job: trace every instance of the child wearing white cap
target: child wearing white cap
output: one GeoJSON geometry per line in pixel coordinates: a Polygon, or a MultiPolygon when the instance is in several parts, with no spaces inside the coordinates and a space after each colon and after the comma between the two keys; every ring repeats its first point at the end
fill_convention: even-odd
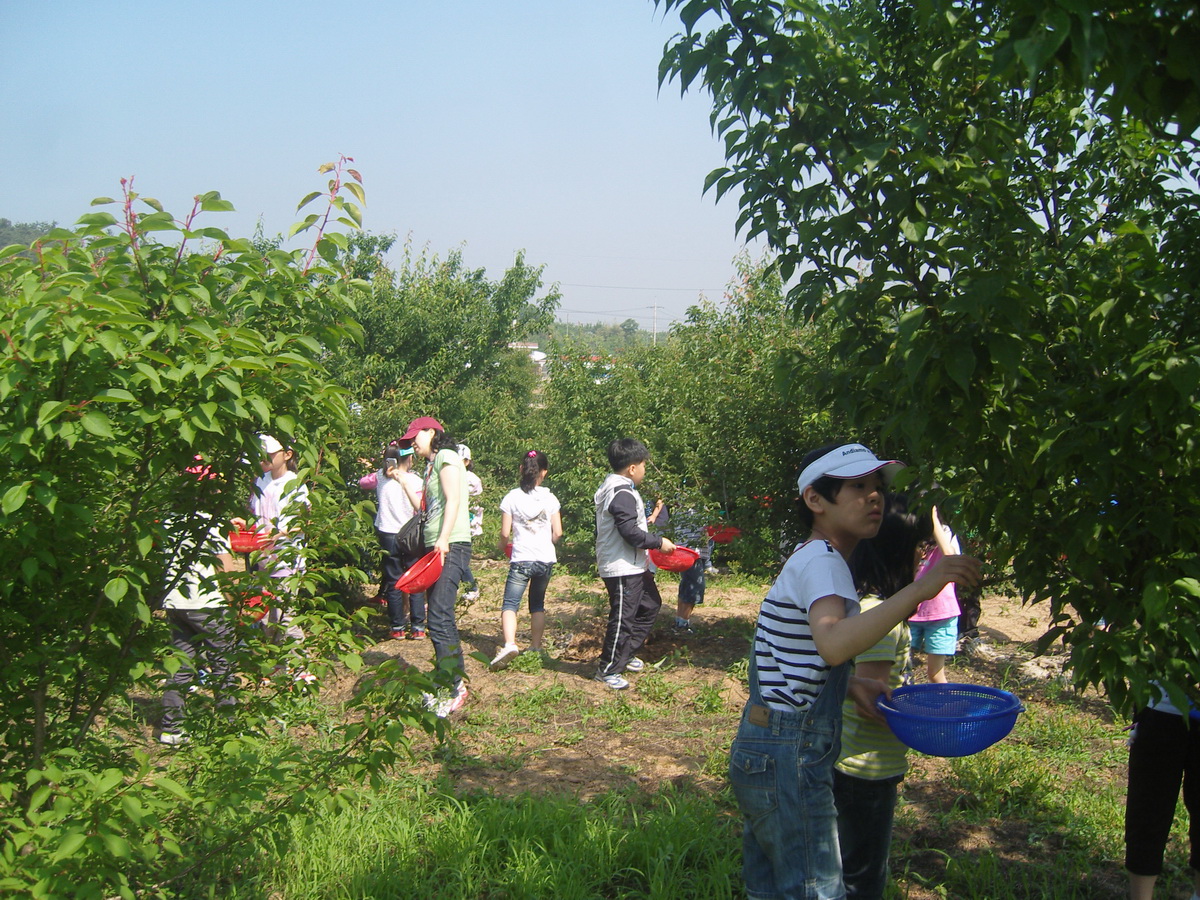
{"type": "Polygon", "coordinates": [[[852,657],[869,649],[949,580],[972,585],[979,577],[979,561],[961,556],[943,557],[925,577],[860,615],[858,596],[847,561],[859,541],[876,535],[882,521],[885,485],[903,462],[879,459],[862,444],[835,444],[815,450],[804,459],[798,485],[801,496],[800,516],[811,535],[790,556],[760,608],[750,655],[749,695],[731,751],[730,776],[743,819],[743,873],[750,898],[845,898],[832,787],[833,767],[838,755],[843,701],[849,688],[858,702],[869,709],[887,686],[877,681],[850,677],[852,657]]]}

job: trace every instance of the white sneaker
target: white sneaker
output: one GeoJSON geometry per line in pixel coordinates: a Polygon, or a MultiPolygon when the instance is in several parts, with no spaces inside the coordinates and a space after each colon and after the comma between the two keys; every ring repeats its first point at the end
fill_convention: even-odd
{"type": "Polygon", "coordinates": [[[635,673],[639,673],[645,669],[645,662],[641,659],[637,657],[633,657],[626,663],[625,671],[635,673]]]}
{"type": "Polygon", "coordinates": [[[614,690],[622,690],[628,688],[629,682],[621,674],[603,675],[598,673],[594,676],[594,680],[605,684],[610,688],[614,690]]]}
{"type": "Polygon", "coordinates": [[[505,644],[498,652],[491,662],[489,667],[493,671],[505,669],[520,652],[519,648],[514,644],[505,644]]]}
{"type": "Polygon", "coordinates": [[[179,746],[189,742],[189,737],[186,733],[180,732],[164,732],[159,735],[159,742],[165,745],[172,746],[179,746]]]}
{"type": "Polygon", "coordinates": [[[457,711],[462,708],[466,701],[468,696],[468,689],[464,683],[455,694],[449,698],[438,702],[434,711],[438,718],[448,718],[450,714],[457,711]]]}

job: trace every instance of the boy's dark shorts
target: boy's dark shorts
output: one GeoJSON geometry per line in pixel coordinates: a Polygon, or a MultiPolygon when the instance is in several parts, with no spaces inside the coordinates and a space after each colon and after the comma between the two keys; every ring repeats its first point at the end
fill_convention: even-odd
{"type": "Polygon", "coordinates": [[[678,596],[680,602],[696,606],[703,605],[706,585],[705,569],[709,563],[701,557],[688,569],[681,573],[678,596]]]}

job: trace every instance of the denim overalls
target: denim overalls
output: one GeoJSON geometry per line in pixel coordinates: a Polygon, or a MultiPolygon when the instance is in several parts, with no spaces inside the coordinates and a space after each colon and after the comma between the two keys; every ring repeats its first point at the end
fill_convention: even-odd
{"type": "Polygon", "coordinates": [[[814,702],[804,709],[784,712],[766,708],[761,699],[755,654],[752,646],[749,673],[750,696],[731,749],[730,776],[737,802],[744,816],[743,869],[748,898],[754,900],[841,900],[845,897],[832,786],[833,768],[840,751],[842,712],[850,671],[850,662],[830,668],[827,681],[814,702]]]}

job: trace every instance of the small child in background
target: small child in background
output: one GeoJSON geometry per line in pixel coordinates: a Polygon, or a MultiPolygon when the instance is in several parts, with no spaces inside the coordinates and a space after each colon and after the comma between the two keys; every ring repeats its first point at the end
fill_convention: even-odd
{"type": "MultiPolygon", "coordinates": [[[[473,470],[472,450],[465,444],[457,444],[457,450],[465,466],[468,497],[479,497],[484,489],[481,479],[473,470]]],[[[473,539],[482,535],[482,520],[484,511],[482,505],[468,505],[468,520],[470,532],[473,539]]],[[[466,591],[462,599],[468,603],[473,602],[480,597],[477,581],[469,565],[463,580],[466,591]]]]}
{"type": "MultiPolygon", "coordinates": [[[[310,507],[308,487],[298,479],[298,464],[294,449],[283,445],[274,436],[263,434],[260,438],[262,475],[256,481],[248,503],[253,519],[252,528],[267,535],[271,549],[261,553],[255,568],[268,571],[277,586],[271,589],[279,602],[272,605],[267,620],[267,633],[275,643],[287,638],[301,644],[305,639],[305,633],[293,620],[294,613],[287,598],[295,592],[292,581],[306,570],[303,531],[296,519],[310,507]]],[[[316,682],[315,676],[302,668],[294,673],[294,680],[307,684],[316,682]]],[[[246,518],[234,518],[231,523],[240,529],[247,526],[246,518]]]]}
{"type": "MultiPolygon", "coordinates": [[[[841,751],[833,773],[833,788],[846,897],[856,900],[882,900],[888,881],[888,865],[898,787],[908,769],[907,748],[895,737],[875,707],[864,709],[849,698],[843,703],[841,751]]],[[[888,493],[878,535],[860,541],[848,561],[860,596],[860,611],[866,613],[913,582],[917,550],[929,526],[922,529],[919,517],[909,512],[905,496],[888,493]]],[[[906,623],[900,622],[872,647],[854,657],[855,676],[875,680],[893,690],[909,680],[909,632],[906,623]]]]}
{"type": "MultiPolygon", "coordinates": [[[[946,683],[945,663],[947,658],[953,657],[957,644],[957,625],[960,612],[954,583],[947,583],[935,597],[920,604],[908,621],[910,630],[912,651],[926,653],[926,672],[931,683],[946,683]]],[[[961,554],[960,543],[950,529],[940,520],[936,506],[932,510],[932,537],[924,542],[919,550],[920,555],[915,578],[919,581],[942,558],[961,554]]]]}
{"type": "Polygon", "coordinates": [[[615,691],[630,686],[623,672],[641,672],[645,663],[635,655],[643,644],[657,617],[662,601],[649,566],[647,550],[654,547],[665,553],[673,552],[675,545],[669,539],[649,533],[647,513],[637,488],[645,478],[649,452],[645,445],[635,438],[616,439],[608,446],[607,455],[612,470],[595,493],[597,569],[608,591],[610,606],[607,628],[595,678],[615,691]]]}
{"type": "Polygon", "coordinates": [[[505,668],[520,651],[516,643],[517,612],[527,584],[529,589],[529,609],[531,618],[529,651],[541,652],[545,626],[544,599],[557,556],[554,544],[563,536],[559,501],[542,483],[548,473],[548,458],[540,451],[530,450],[522,460],[519,473],[520,487],[509,492],[500,503],[501,521],[500,544],[503,552],[511,534],[512,552],[508,576],[505,584],[501,617],[502,644],[490,665],[493,670],[505,668]]]}
{"type": "Polygon", "coordinates": [[[706,573],[710,570],[712,554],[714,546],[701,516],[695,508],[689,508],[677,516],[675,535],[679,543],[696,551],[700,555],[692,567],[681,573],[673,631],[676,635],[683,636],[694,634],[690,620],[695,607],[703,604],[706,590],[706,573]]]}

